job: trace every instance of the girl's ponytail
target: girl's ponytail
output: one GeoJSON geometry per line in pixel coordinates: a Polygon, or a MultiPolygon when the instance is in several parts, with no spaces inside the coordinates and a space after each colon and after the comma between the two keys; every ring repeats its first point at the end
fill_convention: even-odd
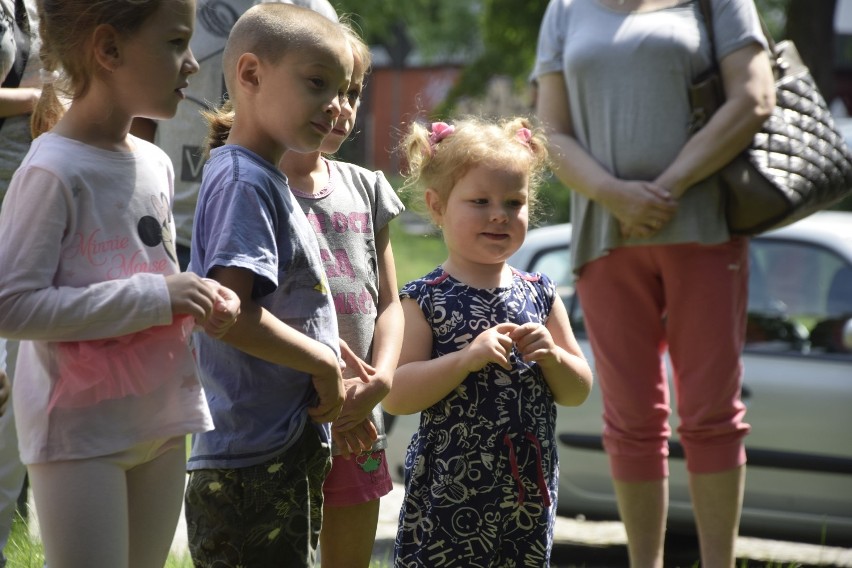
{"type": "MultiPolygon", "coordinates": [[[[47,43],[43,41],[39,55],[42,67],[40,72],[42,85],[40,96],[31,115],[30,124],[31,135],[33,139],[52,128],[64,114],[64,107],[58,96],[56,83],[59,79],[60,75],[57,69],[58,65],[50,53],[47,43]]],[[[40,17],[40,31],[41,37],[45,37],[45,19],[40,17]]]]}
{"type": "Polygon", "coordinates": [[[210,150],[223,146],[226,142],[234,122],[235,113],[231,100],[226,100],[220,107],[215,109],[202,111],[202,114],[208,123],[208,132],[205,144],[206,149],[205,154],[209,156],[210,150]]]}

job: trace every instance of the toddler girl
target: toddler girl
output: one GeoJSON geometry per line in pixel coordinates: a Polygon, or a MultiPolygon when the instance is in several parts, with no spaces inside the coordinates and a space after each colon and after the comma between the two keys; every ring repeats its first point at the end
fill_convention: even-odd
{"type": "Polygon", "coordinates": [[[439,566],[446,558],[469,567],[549,566],[558,482],[558,463],[555,431],[556,405],[579,406],[589,394],[593,375],[572,333],[565,307],[547,275],[522,273],[505,262],[524,243],[530,211],[546,159],[544,142],[525,119],[516,118],[495,124],[469,118],[453,125],[434,123],[430,131],[414,123],[402,142],[411,172],[407,187],[422,187],[426,209],[443,234],[449,254],[443,265],[403,287],[401,294],[406,323],[402,351],[391,389],[383,404],[393,415],[421,412],[420,427],[411,440],[406,457],[405,494],[395,548],[395,566],[439,566]]]}

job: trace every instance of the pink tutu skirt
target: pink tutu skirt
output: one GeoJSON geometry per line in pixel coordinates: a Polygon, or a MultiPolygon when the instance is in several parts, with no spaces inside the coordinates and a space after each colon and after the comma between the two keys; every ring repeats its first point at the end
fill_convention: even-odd
{"type": "Polygon", "coordinates": [[[61,342],[54,344],[58,374],[48,405],[48,412],[54,408],[77,408],[91,406],[102,401],[149,394],[168,380],[181,380],[192,360],[188,350],[188,341],[194,326],[193,318],[189,316],[180,316],[170,325],[154,327],[135,333],[108,339],[74,342],[61,342]]]}

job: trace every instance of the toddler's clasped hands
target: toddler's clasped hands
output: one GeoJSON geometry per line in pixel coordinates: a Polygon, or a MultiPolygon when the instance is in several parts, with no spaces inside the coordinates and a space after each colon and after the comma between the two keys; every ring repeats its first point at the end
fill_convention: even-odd
{"type": "Polygon", "coordinates": [[[542,363],[547,359],[555,356],[556,346],[550,333],[544,325],[530,322],[519,325],[512,323],[501,323],[496,325],[477,336],[467,347],[469,360],[467,368],[468,372],[477,372],[491,362],[511,372],[512,368],[510,357],[515,346],[520,356],[527,362],[536,361],[542,363]]]}
{"type": "Polygon", "coordinates": [[[202,327],[206,333],[215,338],[222,338],[234,323],[240,311],[240,300],[236,293],[212,279],[202,278],[192,273],[180,273],[165,277],[169,292],[173,315],[191,315],[195,320],[196,324],[202,327]]]}

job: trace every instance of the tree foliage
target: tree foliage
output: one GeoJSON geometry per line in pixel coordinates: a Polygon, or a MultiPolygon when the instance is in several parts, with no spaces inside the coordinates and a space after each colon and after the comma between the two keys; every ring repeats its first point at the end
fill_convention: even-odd
{"type": "MultiPolygon", "coordinates": [[[[478,1],[460,2],[453,0],[408,0],[404,2],[388,2],[384,0],[333,0],[339,14],[350,18],[368,43],[385,47],[392,58],[398,54],[404,59],[415,50],[422,63],[441,63],[453,60],[468,60],[481,46],[478,13],[480,9],[478,1]]],[[[402,66],[405,61],[394,61],[395,65],[402,66]]]]}

